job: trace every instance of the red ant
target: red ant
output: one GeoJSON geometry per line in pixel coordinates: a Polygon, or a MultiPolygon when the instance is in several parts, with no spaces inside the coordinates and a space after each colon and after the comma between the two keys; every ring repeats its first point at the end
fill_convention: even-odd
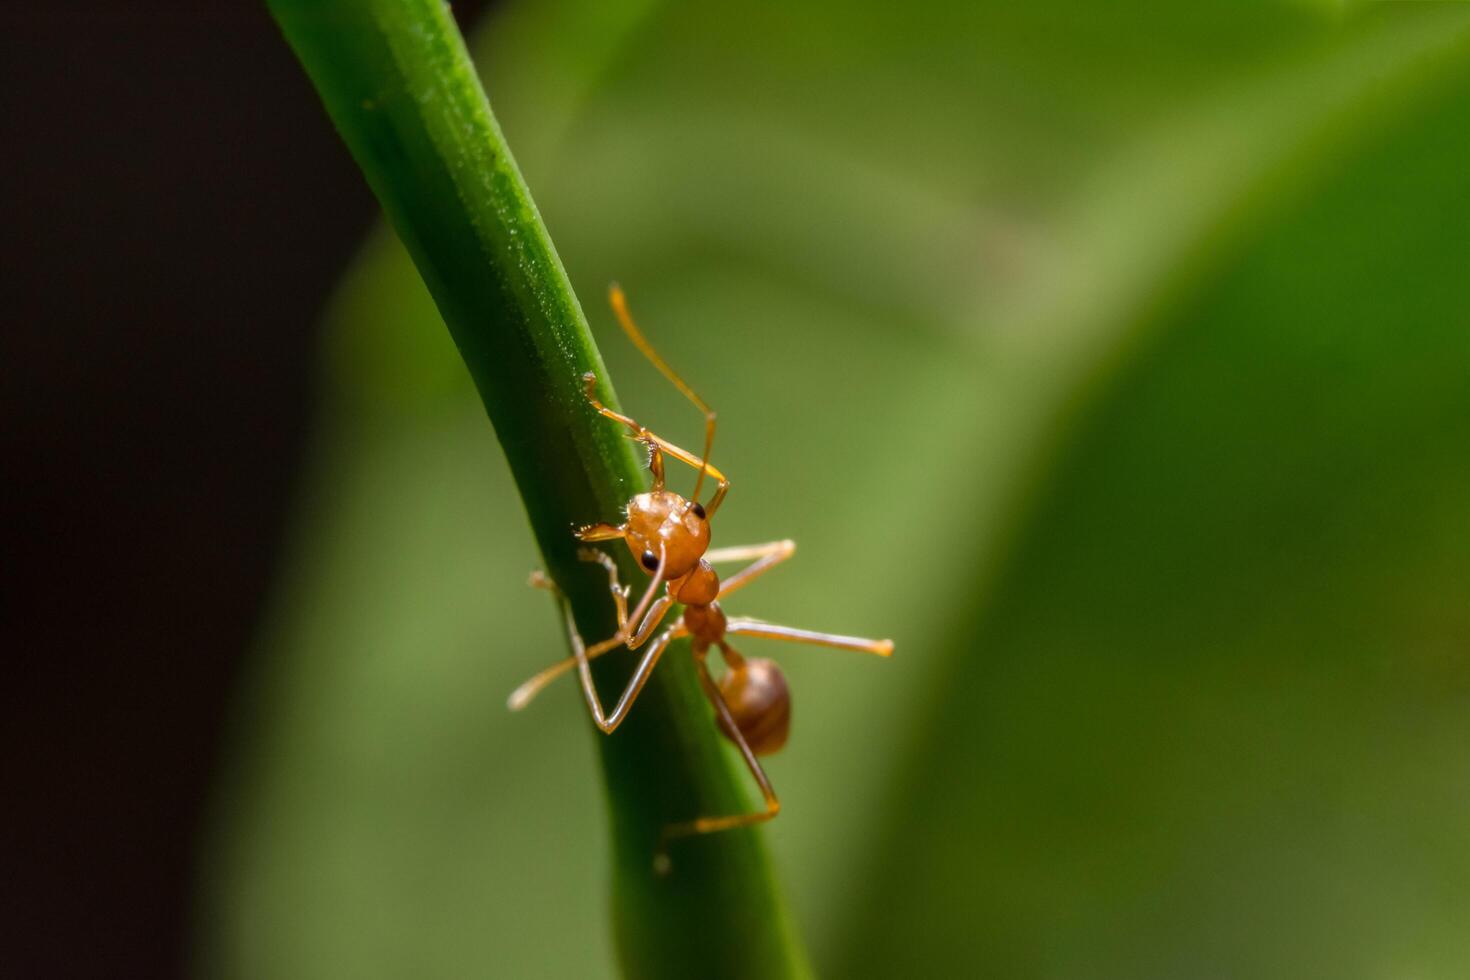
{"type": "Polygon", "coordinates": [[[601,403],[595,396],[596,375],[585,374],[586,397],[597,412],[631,429],[633,438],[648,446],[653,488],[629,500],[623,525],[595,524],[577,530],[578,539],[589,542],[622,539],[653,578],[630,616],[627,606],[629,589],[619,583],[616,565],[609,555],[593,548],[582,549],[579,557],[605,566],[619,624],[614,636],[588,647],[578,633],[568,605],[548,577],[534,572],[531,584],[554,592],[560,599],[573,655],[543,670],[516,689],[507,701],[511,710],[520,710],[546,685],[575,666],[594,722],[609,735],[622,723],[665,649],[674,640],[690,636],[700,684],[716,712],[719,730],[737,746],[764,797],[765,809],[753,813],[701,817],[664,828],[658,862],[664,865],[663,842],[676,837],[742,827],[774,818],[781,806],[756,756],[774,753],[786,744],[790,721],[790,693],[780,668],[770,659],[744,657],[726,641],[729,635],[760,637],[891,655],[893,642],[821,633],[741,618],[727,618],[718,602],[794,554],[793,540],[709,550],[709,523],[728,491],[729,481],[709,460],[717,416],[663,360],[633,322],[620,287],[612,285],[609,299],[621,326],[637,348],[706,416],[704,456],[696,457],[601,403]],[[634,651],[645,644],[675,601],[685,606],[681,617],[649,644],[611,714],[605,712],[592,680],[589,661],[622,646],[634,651]],[[664,453],[700,471],[691,500],[665,488],[664,453]],[[707,670],[709,648],[718,647],[727,669],[717,682],[707,670]],[[728,561],[752,562],[722,583],[711,566],[728,561]],[[707,506],[697,500],[706,474],[718,485],[707,506]]]}

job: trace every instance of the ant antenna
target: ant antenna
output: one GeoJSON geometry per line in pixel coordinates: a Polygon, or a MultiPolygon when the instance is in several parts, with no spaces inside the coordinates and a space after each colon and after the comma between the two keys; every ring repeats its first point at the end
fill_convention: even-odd
{"type": "Polygon", "coordinates": [[[705,442],[698,475],[691,499],[697,502],[706,473],[716,427],[716,414],[662,358],[638,328],[628,309],[624,293],[620,285],[614,282],[609,287],[609,301],[622,328],[632,342],[661,373],[705,415],[706,429],[705,442]]]}

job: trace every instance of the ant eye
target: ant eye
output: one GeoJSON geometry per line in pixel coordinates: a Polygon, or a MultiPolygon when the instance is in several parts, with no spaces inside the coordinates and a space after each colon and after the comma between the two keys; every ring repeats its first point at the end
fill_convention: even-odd
{"type": "Polygon", "coordinates": [[[702,504],[696,501],[690,506],[692,511],[699,519],[706,519],[706,511],[702,504]]]}
{"type": "Polygon", "coordinates": [[[658,566],[658,560],[656,555],[650,550],[646,550],[642,555],[640,560],[643,567],[650,571],[656,570],[658,566]]]}

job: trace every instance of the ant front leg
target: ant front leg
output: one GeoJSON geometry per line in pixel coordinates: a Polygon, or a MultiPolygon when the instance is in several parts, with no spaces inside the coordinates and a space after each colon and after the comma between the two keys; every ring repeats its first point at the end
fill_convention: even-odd
{"type": "Polygon", "coordinates": [[[608,574],[610,591],[615,605],[619,632],[625,631],[628,621],[627,598],[630,590],[620,584],[616,565],[611,556],[597,549],[584,548],[578,550],[578,558],[585,562],[594,562],[603,565],[608,574]]]}
{"type": "MultiPolygon", "coordinates": [[[[626,644],[629,649],[636,649],[644,644],[674,601],[667,595],[654,602],[634,634],[628,637],[627,589],[620,584],[615,562],[606,553],[593,549],[581,549],[578,556],[583,560],[602,564],[608,573],[609,589],[614,601],[619,628],[612,638],[587,648],[570,617],[567,622],[569,644],[574,649],[582,647],[588,660],[597,658],[626,644]]],[[[517,687],[506,700],[511,711],[520,711],[544,688],[577,665],[577,656],[570,655],[540,671],[517,687]]],[[[552,592],[564,604],[562,593],[550,578],[539,570],[532,573],[530,585],[552,592]]]]}
{"type": "MultiPolygon", "coordinates": [[[[570,605],[553,582],[543,574],[537,573],[532,576],[532,584],[552,592],[556,595],[563,612],[564,624],[573,653],[571,660],[578,669],[585,699],[596,725],[606,734],[611,734],[622,723],[647,681],[663,652],[673,640],[688,635],[681,621],[660,635],[645,652],[612,712],[608,714],[602,705],[591,676],[590,659],[621,645],[621,641],[610,646],[606,642],[587,649],[576,626],[570,605]]],[[[536,675],[512,693],[507,703],[511,710],[520,710],[545,685],[565,671],[564,663],[558,663],[536,675]]]]}
{"type": "Polygon", "coordinates": [[[592,679],[590,668],[591,652],[583,646],[571,620],[570,608],[567,607],[566,615],[575,658],[585,698],[596,725],[606,734],[611,734],[622,723],[647,681],[663,652],[673,640],[688,635],[681,622],[667,630],[650,644],[612,712],[606,714],[592,679]]]}
{"type": "MultiPolygon", "coordinates": [[[[645,430],[647,439],[673,457],[699,471],[701,481],[706,474],[716,480],[716,489],[708,504],[704,505],[707,516],[713,516],[729,490],[730,482],[720,470],[706,460],[696,456],[649,431],[645,430]]],[[[697,498],[699,485],[697,484],[693,497],[697,498]]]]}
{"type": "MultiPolygon", "coordinates": [[[[661,553],[658,570],[631,617],[631,621],[639,624],[636,630],[641,646],[673,601],[655,603],[652,612],[658,613],[651,624],[644,621],[645,615],[651,615],[649,607],[663,579],[664,557],[661,553]]],[[[600,562],[607,568],[611,577],[615,601],[619,603],[619,625],[617,646],[628,639],[626,626],[628,621],[625,608],[626,593],[621,593],[612,559],[603,553],[592,549],[584,549],[578,553],[582,560],[600,562]]],[[[602,541],[626,538],[626,526],[618,526],[602,523],[583,527],[576,532],[576,537],[582,541],[602,541]]]]}
{"type": "MultiPolygon", "coordinates": [[[[654,597],[665,580],[665,573],[667,556],[660,546],[659,560],[648,588],[626,622],[639,624],[636,630],[639,646],[646,640],[647,636],[662,618],[672,604],[672,599],[667,596],[660,597],[655,603],[654,597]]],[[[630,642],[631,638],[627,634],[625,625],[614,637],[602,642],[615,646],[630,642]]],[[[606,564],[611,564],[610,558],[606,564]]]]}
{"type": "Polygon", "coordinates": [[[626,526],[619,526],[606,523],[596,523],[577,528],[574,534],[577,539],[584,542],[595,542],[624,539],[626,533],[626,526]]]}
{"type": "MultiPolygon", "coordinates": [[[[598,413],[631,429],[635,438],[646,443],[650,449],[650,468],[654,473],[656,490],[663,487],[663,463],[661,450],[699,471],[701,480],[707,475],[717,481],[716,491],[705,508],[706,514],[712,516],[728,492],[730,482],[720,470],[708,461],[685,450],[654,433],[631,418],[616,412],[602,404],[596,395],[597,376],[589,371],[583,376],[586,398],[598,413]]],[[[699,496],[697,484],[695,496],[699,496]]],[[[712,431],[707,438],[707,442],[712,436],[712,431]]]]}
{"type": "Polygon", "coordinates": [[[578,555],[581,560],[601,564],[607,572],[618,616],[618,629],[614,636],[588,649],[589,658],[593,658],[624,643],[631,649],[636,649],[644,644],[675,601],[668,595],[661,596],[649,606],[648,598],[656,592],[662,577],[662,565],[638,606],[630,617],[626,608],[627,588],[620,585],[616,563],[604,552],[594,549],[581,549],[578,555]],[[629,631],[630,623],[637,623],[630,636],[629,631]]]}
{"type": "MultiPolygon", "coordinates": [[[[575,656],[569,656],[537,673],[513,690],[507,699],[507,708],[512,711],[521,711],[542,690],[558,677],[575,667],[577,662],[575,656]]],[[[550,592],[565,610],[567,606],[565,597],[554,581],[542,571],[536,570],[531,573],[528,585],[550,592]]],[[[570,616],[566,614],[565,619],[569,645],[574,649],[585,646],[570,616]]],[[[614,596],[619,612],[620,624],[626,620],[625,597],[614,583],[614,596]]],[[[595,656],[607,651],[601,651],[588,657],[595,656]]]]}
{"type": "MultiPolygon", "coordinates": [[[[539,693],[559,677],[577,667],[579,662],[578,655],[575,653],[545,668],[518,686],[507,698],[507,707],[512,711],[519,711],[526,707],[539,693]]],[[[575,652],[580,648],[588,662],[625,645],[616,638],[587,648],[571,618],[567,615],[566,622],[569,643],[575,652]]]]}
{"type": "Polygon", "coordinates": [[[624,292],[615,282],[609,286],[609,301],[621,327],[635,346],[705,417],[705,438],[702,456],[698,458],[662,440],[656,440],[670,453],[698,470],[699,474],[691,499],[697,500],[705,477],[710,476],[718,480],[718,487],[706,509],[712,515],[728,490],[728,481],[708,462],[716,430],[717,417],[714,411],[663,358],[640,330],[629,310],[624,292]]]}
{"type": "Polygon", "coordinates": [[[614,411],[602,403],[596,394],[597,376],[592,372],[587,372],[583,375],[584,393],[586,398],[596,412],[629,428],[633,438],[643,442],[649,450],[649,458],[648,465],[653,477],[653,490],[663,490],[665,483],[665,475],[660,440],[650,431],[630,417],[614,411]]]}
{"type": "MultiPolygon", "coordinates": [[[[638,624],[634,634],[640,638],[633,648],[643,643],[672,604],[672,600],[654,602],[652,611],[648,608],[663,579],[663,561],[661,557],[658,573],[640,600],[630,619],[638,624]],[[644,619],[645,615],[651,617],[651,621],[644,619]]],[[[629,619],[626,609],[627,592],[618,585],[616,568],[610,556],[594,549],[583,549],[578,553],[581,560],[599,562],[608,570],[614,599],[617,604],[619,617],[618,630],[619,644],[628,638],[627,627],[629,619]]],[[[625,539],[626,526],[615,526],[608,524],[593,524],[580,529],[575,533],[578,539],[584,541],[599,541],[625,539]]]]}

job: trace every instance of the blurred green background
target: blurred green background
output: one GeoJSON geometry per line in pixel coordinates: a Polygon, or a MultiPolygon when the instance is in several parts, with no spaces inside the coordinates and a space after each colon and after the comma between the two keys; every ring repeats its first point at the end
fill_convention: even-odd
{"type": "MultiPolygon", "coordinates": [[[[731,612],[817,629],[896,638],[893,661],[773,644],[794,690],[793,741],[768,767],[785,807],[767,835],[818,972],[828,976],[1187,977],[1464,977],[1470,966],[1470,210],[1470,7],[1457,4],[1218,3],[1173,5],[788,3],[730,6],[559,0],[498,5],[474,44],[492,102],[594,325],[626,409],[676,442],[698,443],[701,419],[622,341],[600,299],[608,280],[622,281],[648,334],[722,415],[716,458],[735,483],[716,532],[723,545],[795,537],[797,558],[731,602],[731,612]]],[[[231,766],[214,805],[199,963],[218,977],[611,976],[605,814],[591,726],[570,682],[515,717],[502,704],[513,686],[564,651],[554,607],[524,584],[538,558],[497,443],[439,318],[399,245],[379,232],[339,288],[323,334],[325,402],[291,552],[239,711],[231,766]]]]}

